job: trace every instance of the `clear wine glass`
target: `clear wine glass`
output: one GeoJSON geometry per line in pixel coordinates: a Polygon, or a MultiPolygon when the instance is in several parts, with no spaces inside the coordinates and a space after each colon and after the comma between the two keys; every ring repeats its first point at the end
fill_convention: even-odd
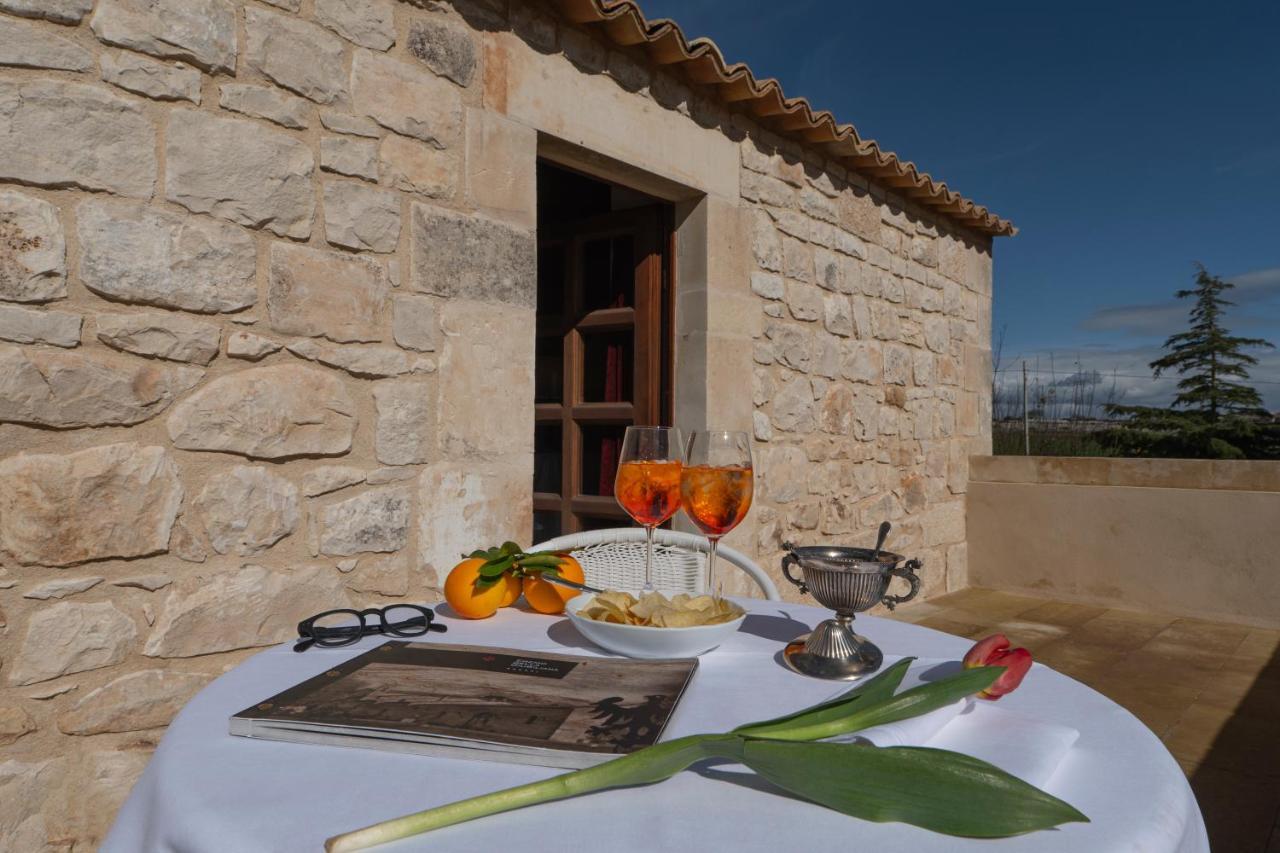
{"type": "Polygon", "coordinates": [[[680,431],[673,427],[628,426],[625,432],[615,483],[615,498],[633,520],[645,527],[646,533],[645,581],[643,591],[650,592],[654,590],[652,570],[654,529],[669,519],[680,506],[683,447],[680,431]]]}
{"type": "Polygon", "coordinates": [[[714,572],[719,539],[738,525],[749,511],[753,494],[753,472],[750,440],[745,432],[716,430],[692,432],[687,447],[686,462],[681,475],[681,503],[687,515],[709,540],[707,567],[707,591],[713,595],[722,596],[722,585],[714,572]]]}

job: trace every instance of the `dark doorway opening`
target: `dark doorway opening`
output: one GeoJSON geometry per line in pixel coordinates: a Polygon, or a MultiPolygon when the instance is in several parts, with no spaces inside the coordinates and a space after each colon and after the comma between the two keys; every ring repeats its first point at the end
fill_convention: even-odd
{"type": "Polygon", "coordinates": [[[535,387],[534,543],[572,532],[629,524],[629,519],[613,498],[613,480],[624,427],[634,424],[670,425],[672,417],[673,211],[669,203],[539,160],[537,178],[538,267],[535,387]]]}

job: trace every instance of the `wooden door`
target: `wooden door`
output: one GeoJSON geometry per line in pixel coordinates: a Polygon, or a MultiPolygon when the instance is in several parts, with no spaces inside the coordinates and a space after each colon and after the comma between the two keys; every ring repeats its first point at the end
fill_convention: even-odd
{"type": "Polygon", "coordinates": [[[670,424],[671,299],[670,264],[671,230],[668,209],[658,204],[539,229],[535,423],[534,542],[579,530],[628,525],[630,520],[614,500],[612,486],[622,436],[627,424],[670,424]]]}

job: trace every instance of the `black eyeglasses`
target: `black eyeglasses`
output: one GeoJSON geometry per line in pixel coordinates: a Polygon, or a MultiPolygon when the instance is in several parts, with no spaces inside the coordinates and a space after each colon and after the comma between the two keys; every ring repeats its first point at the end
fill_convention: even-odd
{"type": "Polygon", "coordinates": [[[369,634],[384,634],[403,637],[420,636],[430,631],[447,632],[447,626],[434,622],[432,609],[416,605],[398,604],[385,607],[362,610],[346,609],[335,609],[304,619],[298,626],[299,638],[292,650],[300,653],[313,645],[332,647],[350,645],[369,634]]]}

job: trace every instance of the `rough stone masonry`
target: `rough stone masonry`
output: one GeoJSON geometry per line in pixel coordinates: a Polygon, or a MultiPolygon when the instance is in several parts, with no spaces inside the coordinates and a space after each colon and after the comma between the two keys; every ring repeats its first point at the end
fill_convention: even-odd
{"type": "Polygon", "coordinates": [[[896,522],[895,549],[924,557],[926,593],[964,585],[967,455],[989,449],[990,244],[758,126],[649,60],[642,50],[618,48],[532,0],[0,0],[0,849],[94,849],[172,715],[204,684],[260,647],[288,639],[298,618],[336,605],[436,600],[440,575],[474,545],[529,537],[531,510],[535,265],[533,169],[539,134],[556,126],[519,115],[509,81],[553,72],[567,84],[541,91],[538,108],[568,116],[585,103],[615,111],[591,120],[626,133],[717,133],[732,152],[730,196],[742,273],[723,282],[749,342],[751,381],[718,385],[707,393],[748,395],[760,479],[752,522],[736,543],[773,569],[781,539],[867,541],[882,518],[896,522]]]}

